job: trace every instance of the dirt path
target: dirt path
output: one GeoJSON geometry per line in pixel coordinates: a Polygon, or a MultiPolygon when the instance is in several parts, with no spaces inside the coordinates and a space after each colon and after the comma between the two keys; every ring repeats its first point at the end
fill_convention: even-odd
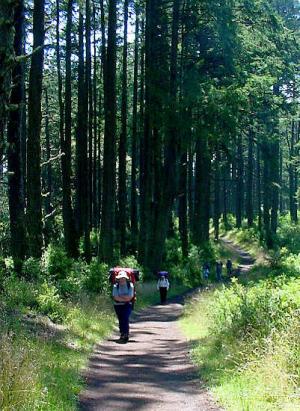
{"type": "Polygon", "coordinates": [[[250,255],[250,254],[245,251],[241,249],[231,241],[223,237],[222,239],[221,237],[221,241],[224,245],[227,248],[236,256],[239,262],[238,267],[240,270],[242,275],[248,272],[253,266],[255,261],[250,255]]]}
{"type": "MultiPolygon", "coordinates": [[[[189,348],[186,339],[178,327],[178,320],[183,310],[184,298],[178,298],[164,306],[152,306],[138,314],[131,323],[131,336],[130,341],[126,346],[115,343],[118,337],[117,333],[99,345],[90,359],[89,366],[85,374],[88,388],[80,394],[79,410],[84,411],[92,410],[97,411],[133,411],[137,410],[150,411],[220,411],[219,407],[215,404],[209,392],[201,385],[196,369],[192,364],[189,357],[189,348]]],[[[241,273],[245,273],[250,270],[254,262],[250,255],[237,247],[230,241],[223,238],[223,244],[239,257],[241,273]]]]}
{"type": "Polygon", "coordinates": [[[216,411],[221,409],[214,404],[210,395],[205,388],[201,387],[196,368],[190,363],[188,344],[178,327],[177,321],[183,310],[183,299],[177,299],[164,306],[157,305],[144,310],[135,317],[131,326],[131,339],[127,345],[120,345],[116,343],[117,335],[99,345],[90,360],[89,368],[86,372],[87,389],[80,394],[79,410],[92,410],[115,411],[119,410],[170,411],[178,410],[195,411],[216,411]]]}

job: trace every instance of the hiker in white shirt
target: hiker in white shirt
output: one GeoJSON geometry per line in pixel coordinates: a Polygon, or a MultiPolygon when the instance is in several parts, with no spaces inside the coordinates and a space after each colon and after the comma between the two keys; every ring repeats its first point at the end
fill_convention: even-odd
{"type": "Polygon", "coordinates": [[[161,304],[165,304],[166,302],[167,296],[167,292],[169,288],[169,283],[168,279],[164,276],[161,276],[158,281],[157,284],[157,290],[161,291],[160,292],[160,296],[161,304]]]}

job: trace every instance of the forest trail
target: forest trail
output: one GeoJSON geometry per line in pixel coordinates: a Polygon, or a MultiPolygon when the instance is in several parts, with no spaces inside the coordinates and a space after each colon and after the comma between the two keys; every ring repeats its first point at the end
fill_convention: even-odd
{"type": "MultiPolygon", "coordinates": [[[[85,373],[88,388],[80,394],[79,410],[84,411],[115,411],[119,410],[170,411],[177,409],[189,411],[219,411],[220,409],[214,402],[211,395],[201,383],[197,374],[197,370],[190,361],[188,342],[180,330],[177,321],[183,312],[184,297],[177,297],[164,306],[158,305],[150,307],[135,315],[131,325],[131,337],[128,345],[120,345],[116,343],[118,337],[115,333],[111,338],[98,345],[90,359],[89,366],[85,373]]],[[[239,257],[241,274],[249,271],[253,265],[254,261],[252,257],[228,240],[223,238],[224,245],[239,257]]]]}
{"type": "Polygon", "coordinates": [[[189,411],[216,411],[221,409],[214,403],[210,394],[201,384],[197,375],[197,370],[192,364],[189,357],[189,348],[186,339],[180,330],[177,321],[183,311],[183,297],[173,300],[164,306],[158,305],[149,307],[135,316],[131,325],[131,337],[129,343],[125,345],[116,344],[117,335],[113,335],[110,339],[97,346],[92,357],[90,358],[89,367],[85,373],[88,388],[80,394],[79,409],[83,411],[91,410],[112,411],[122,410],[165,411],[173,411],[177,409],[189,411]]]}
{"type": "Polygon", "coordinates": [[[224,237],[223,237],[219,239],[223,244],[225,248],[226,248],[235,256],[236,256],[239,262],[238,264],[238,268],[240,269],[241,274],[244,274],[248,272],[253,266],[255,262],[254,258],[247,252],[240,248],[230,240],[229,240],[224,237]]]}

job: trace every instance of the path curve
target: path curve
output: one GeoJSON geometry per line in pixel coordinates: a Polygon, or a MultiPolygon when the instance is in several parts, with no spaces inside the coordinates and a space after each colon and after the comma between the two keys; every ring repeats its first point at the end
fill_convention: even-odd
{"type": "Polygon", "coordinates": [[[80,394],[79,410],[84,411],[119,411],[123,410],[164,411],[219,411],[220,409],[214,402],[210,394],[201,384],[196,368],[192,364],[189,357],[189,348],[186,339],[180,330],[177,321],[182,313],[183,307],[183,298],[178,298],[164,306],[158,305],[149,307],[136,315],[131,325],[131,336],[129,344],[121,345],[116,343],[117,335],[113,336],[96,347],[94,353],[90,359],[89,366],[85,374],[87,389],[80,394]]]}
{"type": "Polygon", "coordinates": [[[238,256],[240,261],[238,265],[238,267],[240,270],[242,274],[244,274],[248,272],[253,266],[255,262],[255,259],[247,252],[240,248],[230,240],[224,237],[223,236],[220,240],[226,248],[227,248],[232,252],[238,256]]]}

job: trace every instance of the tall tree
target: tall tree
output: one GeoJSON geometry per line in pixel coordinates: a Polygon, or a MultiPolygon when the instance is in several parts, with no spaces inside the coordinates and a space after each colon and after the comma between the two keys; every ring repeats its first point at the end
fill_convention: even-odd
{"type": "Polygon", "coordinates": [[[137,184],[138,148],[138,78],[139,56],[139,8],[136,6],[135,13],[136,11],[135,34],[134,61],[134,77],[133,82],[132,125],[132,135],[131,154],[132,158],[131,169],[131,190],[130,207],[131,215],[130,213],[131,229],[131,247],[132,251],[137,251],[138,227],[138,219],[137,196],[137,184]]]}
{"type": "Polygon", "coordinates": [[[29,75],[28,102],[28,129],[27,152],[27,226],[29,255],[35,257],[40,257],[42,253],[43,240],[42,237],[42,218],[41,195],[41,148],[40,144],[41,124],[41,109],[42,87],[43,72],[44,50],[44,40],[45,34],[44,25],[45,13],[44,0],[34,0],[33,19],[33,51],[29,75]]]}
{"type": "Polygon", "coordinates": [[[4,0],[0,2],[0,14],[1,18],[0,25],[0,165],[2,162],[4,151],[4,134],[7,116],[7,110],[9,105],[9,101],[11,89],[11,77],[13,65],[14,53],[14,9],[16,4],[9,0],[4,0]]]}
{"type": "MultiPolygon", "coordinates": [[[[20,273],[26,250],[24,200],[23,171],[21,147],[23,128],[22,118],[24,99],[24,89],[23,85],[24,79],[23,65],[20,61],[15,64],[12,74],[12,81],[13,85],[10,100],[10,104],[13,108],[9,113],[7,132],[8,149],[9,195],[10,228],[11,232],[11,253],[14,259],[15,270],[20,273]]],[[[15,30],[14,47],[15,56],[21,56],[23,52],[24,34],[24,7],[23,0],[17,0],[14,16],[14,26],[15,30]]]]}
{"type": "Polygon", "coordinates": [[[64,116],[65,124],[63,137],[61,141],[62,161],[62,176],[63,198],[63,213],[64,237],[66,250],[69,256],[74,257],[78,257],[78,252],[77,237],[75,227],[75,223],[72,204],[71,191],[71,150],[72,128],[72,99],[71,76],[71,71],[72,37],[71,39],[72,26],[73,0],[68,0],[67,13],[66,38],[66,66],[65,89],[65,111],[64,116]]]}
{"type": "Polygon", "coordinates": [[[126,176],[126,165],[127,143],[127,117],[128,113],[127,92],[127,58],[128,48],[127,43],[128,21],[128,0],[124,0],[124,24],[123,47],[122,83],[121,115],[121,131],[119,145],[119,157],[118,192],[119,227],[120,241],[120,250],[121,256],[124,256],[126,252],[126,213],[127,209],[126,176]]]}
{"type": "Polygon", "coordinates": [[[108,30],[106,63],[104,81],[105,109],[104,153],[103,164],[103,191],[102,208],[101,231],[101,249],[103,261],[113,261],[115,233],[115,218],[116,198],[115,194],[116,180],[116,151],[115,147],[116,139],[116,40],[117,10],[115,0],[109,0],[108,26],[108,30]]]}

